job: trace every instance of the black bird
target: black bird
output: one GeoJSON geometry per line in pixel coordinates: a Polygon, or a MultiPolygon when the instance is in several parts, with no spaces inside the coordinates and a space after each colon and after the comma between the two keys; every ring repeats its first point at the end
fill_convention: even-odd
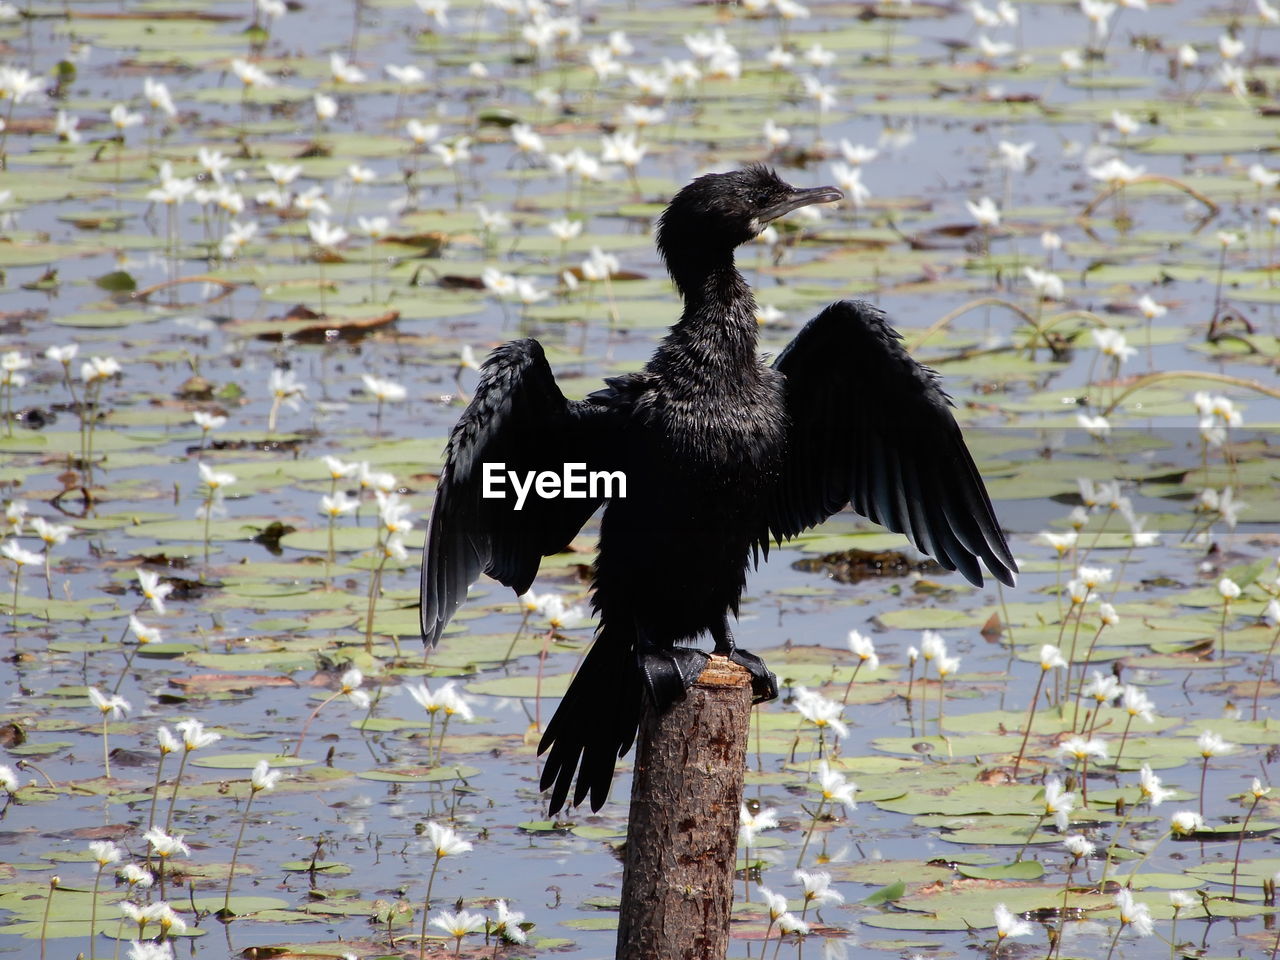
{"type": "Polygon", "coordinates": [[[716,650],[750,669],[756,701],[776,697],[776,682],[759,658],[735,648],[728,615],[736,617],[749,561],[846,507],[899,533],[943,565],[982,585],[979,557],[998,580],[1012,585],[1016,567],[936,373],[910,358],[880,309],[859,301],[834,302],[808,324],[769,366],[758,357],[755,301],[734,263],[734,251],[775,219],[804,205],[837,201],[843,197],[833,186],[798,190],[761,165],[700,177],[678,192],[658,221],[656,245],[684,302],[684,311],[642,372],[608,379],[605,388],[580,401],[565,400],[536,339],[515,340],[496,349],[485,362],[475,395],[450,435],[430,523],[422,574],[421,619],[424,642],[433,646],[481,571],[522,594],[532,585],[542,556],[561,551],[598,507],[603,499],[528,499],[517,512],[514,500],[482,497],[484,462],[503,462],[509,471],[561,471],[567,461],[626,474],[626,498],[610,498],[602,516],[592,601],[600,621],[593,644],[545,732],[538,752],[550,752],[541,783],[554,814],[564,804],[576,773],[575,805],[589,795],[593,811],[607,798],[616,761],[634,742],[645,689],[660,710],[674,702],[698,676],[708,655],[685,644],[709,632],[716,650]]]}

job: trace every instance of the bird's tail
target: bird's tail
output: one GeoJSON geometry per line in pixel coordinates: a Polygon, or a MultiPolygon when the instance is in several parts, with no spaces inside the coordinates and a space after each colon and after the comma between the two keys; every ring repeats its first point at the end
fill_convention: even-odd
{"type": "Polygon", "coordinates": [[[549,752],[539,787],[551,790],[550,812],[553,816],[564,805],[576,773],[577,782],[572,803],[577,806],[589,793],[591,810],[598,811],[607,799],[617,759],[630,749],[638,729],[642,691],[633,638],[622,635],[622,631],[603,624],[542,738],[537,752],[549,752]]]}

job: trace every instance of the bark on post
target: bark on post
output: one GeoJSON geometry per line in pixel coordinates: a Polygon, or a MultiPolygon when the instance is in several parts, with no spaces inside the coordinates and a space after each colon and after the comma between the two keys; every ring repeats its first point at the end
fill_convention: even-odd
{"type": "Polygon", "coordinates": [[[714,655],[686,697],[660,716],[647,704],[642,716],[632,789],[616,960],[724,960],[728,948],[736,850],[751,705],[750,675],[744,668],[714,655]]]}

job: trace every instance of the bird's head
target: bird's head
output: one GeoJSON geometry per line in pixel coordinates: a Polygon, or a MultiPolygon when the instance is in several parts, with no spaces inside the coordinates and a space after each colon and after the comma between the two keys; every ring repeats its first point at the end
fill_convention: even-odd
{"type": "Polygon", "coordinates": [[[677,193],[658,220],[657,247],[671,268],[674,258],[684,259],[695,256],[718,256],[731,253],[734,248],[753,239],[772,221],[802,206],[837,201],[844,195],[834,187],[797,188],[784,181],[770,168],[762,164],[752,164],[740,170],[705,175],[694,180],[677,193]]]}

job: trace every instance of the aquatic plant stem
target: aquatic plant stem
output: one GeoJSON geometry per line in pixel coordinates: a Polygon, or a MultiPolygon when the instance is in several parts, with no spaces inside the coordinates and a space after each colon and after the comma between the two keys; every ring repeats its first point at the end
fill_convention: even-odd
{"type": "Polygon", "coordinates": [[[796,863],[796,870],[802,866],[805,854],[810,843],[813,833],[826,801],[824,796],[820,801],[813,815],[812,820],[806,835],[796,863]]]}
{"type": "Polygon", "coordinates": [[[42,916],[40,932],[40,960],[45,960],[46,952],[48,922],[54,893],[59,886],[60,878],[55,874],[48,880],[48,891],[42,916]]]}
{"type": "Polygon", "coordinates": [[[191,750],[184,746],[183,754],[181,759],[179,768],[170,797],[170,802],[164,829],[165,833],[171,833],[171,826],[181,782],[185,769],[186,762],[191,750]]]}
{"type": "MultiPolygon", "coordinates": [[[[1106,626],[1103,622],[1098,628],[1087,650],[1085,659],[1082,665],[1077,683],[1072,724],[1072,732],[1078,732],[1076,725],[1079,718],[1079,713],[1085,679],[1097,641],[1106,626]]],[[[1074,652],[1074,637],[1073,639],[1073,654],[1074,652]]]]}
{"type": "Polygon", "coordinates": [[[108,726],[110,711],[104,711],[102,715],[102,729],[103,751],[105,778],[109,781],[111,778],[109,755],[108,726]]]}
{"type": "Polygon", "coordinates": [[[1233,859],[1232,884],[1230,897],[1233,901],[1236,897],[1241,849],[1246,832],[1248,824],[1261,798],[1259,794],[1254,794],[1251,805],[1241,825],[1233,859]]]}
{"type": "Polygon", "coordinates": [[[155,822],[155,816],[158,799],[158,795],[161,784],[162,771],[168,751],[162,749],[157,767],[155,779],[153,786],[152,796],[147,826],[147,830],[153,829],[155,822]]]}
{"type": "Polygon", "coordinates": [[[1260,670],[1253,697],[1252,703],[1251,720],[1257,722],[1259,694],[1262,684],[1270,667],[1272,657],[1280,637],[1280,626],[1278,626],[1270,644],[1260,670]]]}
{"type": "Polygon", "coordinates": [[[1106,956],[1106,960],[1111,960],[1118,941],[1126,925],[1126,923],[1122,918],[1120,926],[1117,930],[1111,942],[1110,947],[1106,956]]]}
{"type": "Polygon", "coordinates": [[[1033,725],[1035,712],[1042,689],[1045,676],[1048,671],[1042,667],[1029,708],[1028,717],[1022,740],[1013,771],[1013,777],[1016,781],[1033,725]]]}
{"type": "Polygon", "coordinates": [[[98,896],[104,864],[99,862],[95,877],[91,895],[90,909],[89,940],[89,960],[96,960],[96,927],[98,896]]]}
{"type": "Polygon", "coordinates": [[[1045,821],[1049,815],[1046,811],[1040,814],[1036,823],[1016,855],[1014,862],[1020,862],[1029,844],[1045,821]]]}
{"type": "Polygon", "coordinates": [[[295,757],[299,756],[300,749],[310,725],[321,710],[324,707],[343,694],[343,690],[338,690],[324,700],[313,710],[304,723],[295,746],[293,755],[295,757]]]}
{"type": "Polygon", "coordinates": [[[428,921],[433,885],[442,856],[437,853],[432,867],[424,900],[423,913],[421,926],[419,950],[419,960],[424,960],[428,921]]]}
{"type": "Polygon", "coordinates": [[[248,822],[251,806],[258,790],[251,786],[249,795],[247,799],[236,839],[230,864],[222,911],[224,915],[230,913],[229,903],[239,851],[248,822]]]}

